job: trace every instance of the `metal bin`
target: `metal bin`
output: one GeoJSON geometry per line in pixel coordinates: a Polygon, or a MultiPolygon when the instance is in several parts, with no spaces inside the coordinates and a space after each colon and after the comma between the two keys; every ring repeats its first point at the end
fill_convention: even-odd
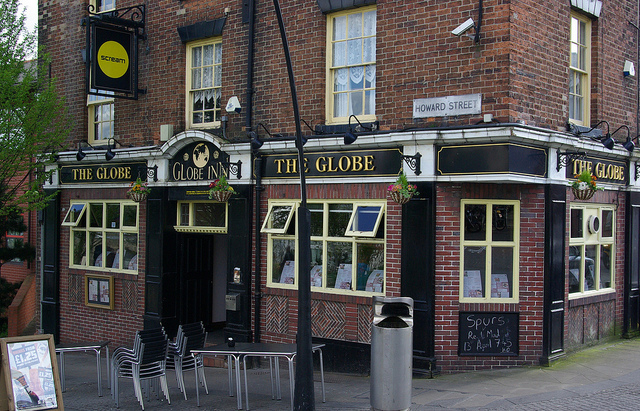
{"type": "Polygon", "coordinates": [[[372,409],[389,411],[408,410],[411,405],[413,345],[413,300],[408,297],[383,297],[375,296],[373,300],[374,314],[371,337],[371,361],[370,398],[372,409]]]}

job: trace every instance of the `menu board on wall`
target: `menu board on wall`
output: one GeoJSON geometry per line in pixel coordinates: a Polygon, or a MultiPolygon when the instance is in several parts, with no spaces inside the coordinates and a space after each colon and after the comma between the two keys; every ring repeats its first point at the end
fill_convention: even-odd
{"type": "Polygon", "coordinates": [[[459,345],[458,350],[460,356],[517,356],[519,348],[519,313],[491,312],[461,312],[459,318],[459,345]]]}
{"type": "Polygon", "coordinates": [[[63,405],[57,363],[55,359],[55,347],[52,335],[33,335],[35,336],[17,337],[0,339],[0,347],[2,358],[2,365],[0,369],[0,407],[11,411],[18,410],[64,410],[63,405]]]}

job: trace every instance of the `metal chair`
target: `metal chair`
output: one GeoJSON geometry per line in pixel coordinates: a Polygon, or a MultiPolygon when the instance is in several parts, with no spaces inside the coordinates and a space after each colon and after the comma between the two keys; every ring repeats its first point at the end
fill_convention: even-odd
{"type": "Polygon", "coordinates": [[[168,348],[168,338],[162,329],[161,332],[137,332],[132,350],[124,348],[114,353],[112,361],[113,394],[116,404],[119,408],[119,378],[129,378],[133,379],[134,393],[144,411],[143,392],[143,383],[148,398],[152,382],[155,386],[159,382],[165,397],[170,405],[170,400],[166,378],[166,360],[168,348]]]}
{"type": "Polygon", "coordinates": [[[208,395],[208,388],[204,371],[203,354],[194,355],[191,350],[203,348],[206,342],[207,334],[201,322],[179,327],[173,359],[178,385],[186,400],[187,396],[184,380],[184,372],[193,369],[197,376],[196,382],[199,380],[204,387],[208,395]]]}

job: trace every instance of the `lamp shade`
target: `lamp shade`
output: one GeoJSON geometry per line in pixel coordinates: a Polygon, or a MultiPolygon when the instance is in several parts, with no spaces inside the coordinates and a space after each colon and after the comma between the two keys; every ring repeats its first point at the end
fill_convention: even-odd
{"type": "Polygon", "coordinates": [[[614,148],[615,142],[613,138],[609,135],[606,135],[608,136],[604,139],[602,141],[603,146],[608,149],[611,150],[614,148]]]}

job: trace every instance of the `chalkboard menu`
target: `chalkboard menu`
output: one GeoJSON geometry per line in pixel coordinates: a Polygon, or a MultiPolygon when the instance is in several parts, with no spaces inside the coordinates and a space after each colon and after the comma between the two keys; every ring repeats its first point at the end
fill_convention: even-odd
{"type": "Polygon", "coordinates": [[[487,312],[461,312],[459,320],[459,346],[458,351],[460,356],[518,356],[519,326],[519,313],[487,312]]]}

